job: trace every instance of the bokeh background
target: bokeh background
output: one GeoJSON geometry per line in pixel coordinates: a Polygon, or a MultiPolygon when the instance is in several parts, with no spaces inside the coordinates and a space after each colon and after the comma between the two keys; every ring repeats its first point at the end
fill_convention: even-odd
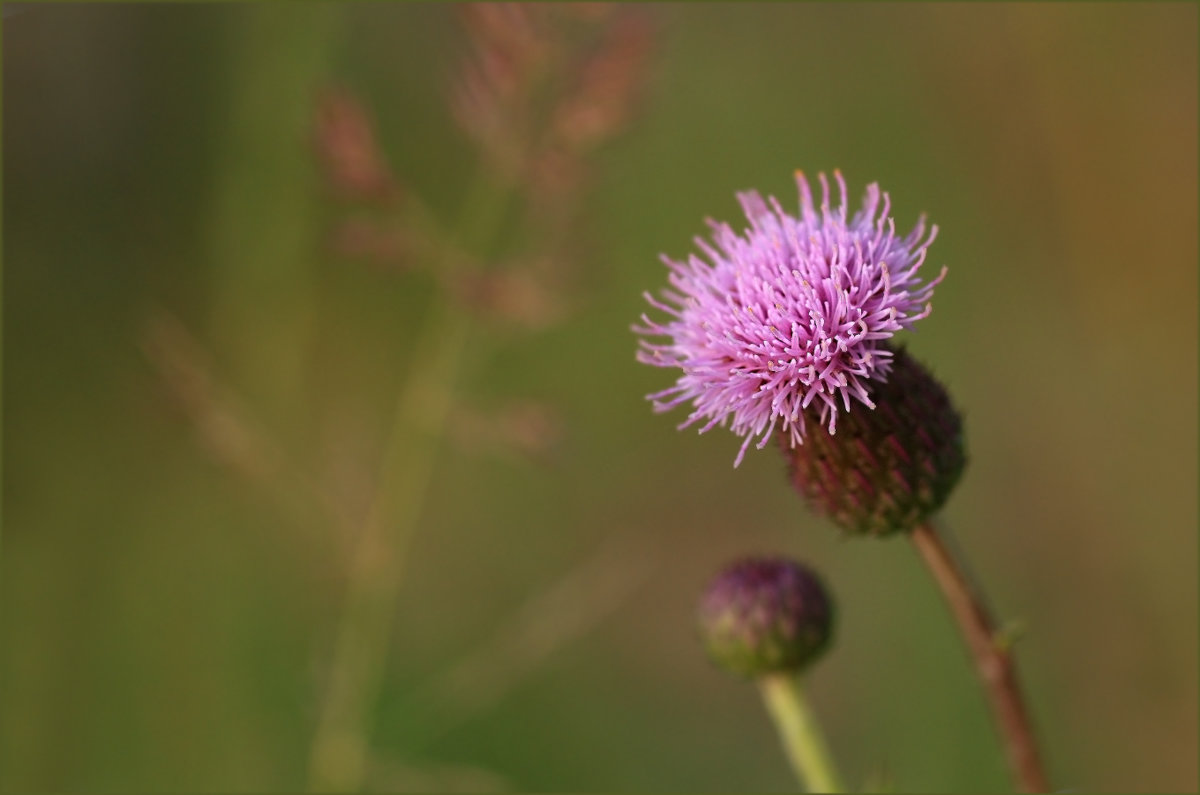
{"type": "MultiPolygon", "coordinates": [[[[655,416],[642,396],[667,386],[672,374],[635,364],[630,326],[644,309],[640,293],[666,284],[658,254],[686,255],[707,216],[738,221],[734,190],[757,188],[794,207],[793,170],[843,170],[856,197],[871,180],[889,190],[901,229],[924,211],[942,228],[930,264],[950,266],[931,315],[907,340],[964,407],[972,464],[944,514],[1001,614],[1024,624],[1019,660],[1056,785],[1078,791],[1196,791],[1197,783],[1197,12],[1194,4],[950,4],[649,5],[655,44],[630,129],[595,155],[577,251],[580,264],[561,319],[533,332],[477,330],[458,387],[467,406],[537,406],[533,454],[479,441],[490,422],[462,420],[441,448],[394,612],[382,694],[373,712],[371,788],[441,790],[788,790],[795,784],[753,689],[712,669],[694,640],[690,611],[707,577],[732,557],[751,552],[791,553],[823,571],[840,604],[837,646],[811,673],[812,694],[846,774],[856,784],[900,790],[996,791],[1010,786],[971,667],[936,590],[905,541],[842,541],[791,494],[773,449],[730,468],[739,441],[726,431],[676,433],[684,412],[655,416]]],[[[372,480],[395,396],[415,355],[410,342],[435,290],[429,274],[375,265],[329,245],[346,209],[321,180],[312,140],[321,89],[340,84],[366,106],[401,188],[452,218],[477,157],[446,100],[467,47],[454,5],[33,6],[3,21],[4,322],[3,639],[0,661],[0,787],[6,790],[273,790],[302,788],[344,582],[346,535],[311,509],[307,484],[276,488],[221,456],[245,442],[219,420],[226,403],[311,480],[359,505],[372,480]],[[200,428],[162,366],[162,338],[206,364],[208,377],[174,374],[219,411],[200,428]]]]}

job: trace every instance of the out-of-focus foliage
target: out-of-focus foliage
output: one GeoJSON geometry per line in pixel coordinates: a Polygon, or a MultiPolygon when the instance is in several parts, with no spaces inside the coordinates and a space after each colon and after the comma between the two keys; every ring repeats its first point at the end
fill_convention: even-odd
{"type": "MultiPolygon", "coordinates": [[[[373,730],[372,786],[381,789],[790,789],[790,773],[754,691],[709,666],[692,631],[693,603],[708,577],[735,555],[776,551],[813,563],[839,601],[837,636],[809,686],[848,778],[919,790],[1002,790],[1008,780],[971,667],[934,588],[904,540],[840,540],[791,493],[776,450],[753,451],[735,472],[733,435],[678,433],[642,399],[671,377],[632,360],[642,292],[666,282],[657,254],[686,255],[707,216],[737,221],[734,190],[755,187],[794,207],[791,171],[843,170],[855,195],[874,179],[890,192],[899,228],[924,211],[942,228],[929,261],[951,268],[930,316],[907,340],[965,408],[970,466],[944,514],[1002,613],[1025,625],[1018,655],[1056,785],[1081,790],[1189,790],[1197,788],[1197,15],[1189,4],[704,4],[655,7],[655,64],[628,133],[596,154],[570,301],[545,328],[477,334],[460,386],[466,401],[442,450],[395,612],[393,644],[373,730]],[[549,434],[553,452],[529,454],[549,434]]],[[[381,154],[440,217],[452,218],[473,166],[472,142],[458,131],[448,93],[465,48],[451,5],[37,6],[4,20],[4,529],[0,671],[0,786],[5,789],[274,790],[302,788],[352,529],[337,506],[362,506],[435,277],[380,267],[331,245],[344,208],[322,184],[312,139],[319,98],[330,84],[349,86],[374,116],[381,154]]]]}

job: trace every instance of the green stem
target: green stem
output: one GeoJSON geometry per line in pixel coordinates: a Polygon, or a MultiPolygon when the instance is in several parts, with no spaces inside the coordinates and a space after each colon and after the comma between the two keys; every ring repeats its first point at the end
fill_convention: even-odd
{"type": "MultiPolygon", "coordinates": [[[[368,759],[370,710],[380,691],[387,649],[390,619],[403,574],[408,551],[432,476],[435,459],[451,409],[453,387],[472,327],[472,315],[446,295],[434,299],[415,341],[415,355],[410,374],[398,398],[371,507],[350,560],[346,594],[331,663],[328,689],[311,751],[309,781],[311,790],[348,792],[362,789],[368,759]]],[[[495,233],[504,199],[503,192],[481,175],[464,202],[458,237],[465,243],[486,243],[495,233]]]]}
{"type": "Polygon", "coordinates": [[[767,708],[780,734],[787,755],[801,783],[811,792],[841,793],[844,789],[814,714],[809,706],[798,676],[780,673],[761,677],[759,683],[767,708]]]}

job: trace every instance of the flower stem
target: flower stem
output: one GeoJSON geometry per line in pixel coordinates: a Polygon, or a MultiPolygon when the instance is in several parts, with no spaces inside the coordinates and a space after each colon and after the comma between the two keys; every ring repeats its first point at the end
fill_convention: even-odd
{"type": "Polygon", "coordinates": [[[769,712],[779,732],[786,752],[799,780],[810,792],[841,793],[844,789],[814,714],[809,706],[798,677],[792,674],[781,673],[764,676],[758,682],[769,712]]]}
{"type": "Polygon", "coordinates": [[[914,529],[911,534],[912,540],[938,583],[959,625],[974,660],[1003,740],[1010,768],[1017,783],[1024,792],[1046,792],[1049,786],[1042,764],[1031,723],[1019,686],[1015,664],[1007,644],[1002,642],[996,625],[978,592],[973,588],[962,567],[932,524],[927,522],[914,529]]]}
{"type": "MultiPolygon", "coordinates": [[[[473,316],[448,296],[434,297],[414,344],[415,355],[409,376],[398,397],[370,509],[351,555],[345,597],[331,662],[328,687],[311,750],[309,773],[310,790],[351,792],[362,789],[368,760],[370,711],[380,692],[387,650],[390,619],[403,574],[408,551],[433,472],[433,464],[450,412],[454,381],[470,334],[473,316]]],[[[458,238],[466,244],[486,242],[494,235],[505,193],[481,174],[464,203],[458,238]]]]}

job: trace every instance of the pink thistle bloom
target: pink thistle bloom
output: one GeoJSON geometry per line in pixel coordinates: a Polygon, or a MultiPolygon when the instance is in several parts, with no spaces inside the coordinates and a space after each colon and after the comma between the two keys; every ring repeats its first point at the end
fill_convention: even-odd
{"type": "Polygon", "coordinates": [[[933,288],[945,277],[945,267],[934,280],[921,284],[916,276],[938,227],[926,228],[923,215],[907,236],[897,238],[888,195],[875,184],[868,186],[862,208],[847,221],[846,185],[839,171],[833,172],[842,196],[839,207],[831,209],[829,183],[821,173],[822,202],[818,213],[806,178],[797,171],[801,216],[788,215],[773,197],[766,201],[755,191],[737,194],[750,225],[741,235],[726,224],[709,221],[712,243],[697,237],[695,241],[704,257],[692,254],[685,263],[662,257],[668,268],[670,288],[662,291],[660,300],[646,292],[646,301],[670,317],[659,323],[644,315],[634,332],[649,337],[666,337],[665,343],[640,340],[639,361],[655,366],[680,368],[683,372],[673,387],[648,396],[660,413],[690,401],[693,408],[680,430],[706,419],[700,433],[722,425],[745,439],[733,466],[739,465],[750,442],[758,436],[757,448],[765,447],[777,425],[789,436],[792,448],[804,442],[806,413],[811,412],[834,434],[839,410],[851,411],[852,399],[872,409],[871,379],[886,380],[893,355],[881,343],[930,313],[933,288]]]}

